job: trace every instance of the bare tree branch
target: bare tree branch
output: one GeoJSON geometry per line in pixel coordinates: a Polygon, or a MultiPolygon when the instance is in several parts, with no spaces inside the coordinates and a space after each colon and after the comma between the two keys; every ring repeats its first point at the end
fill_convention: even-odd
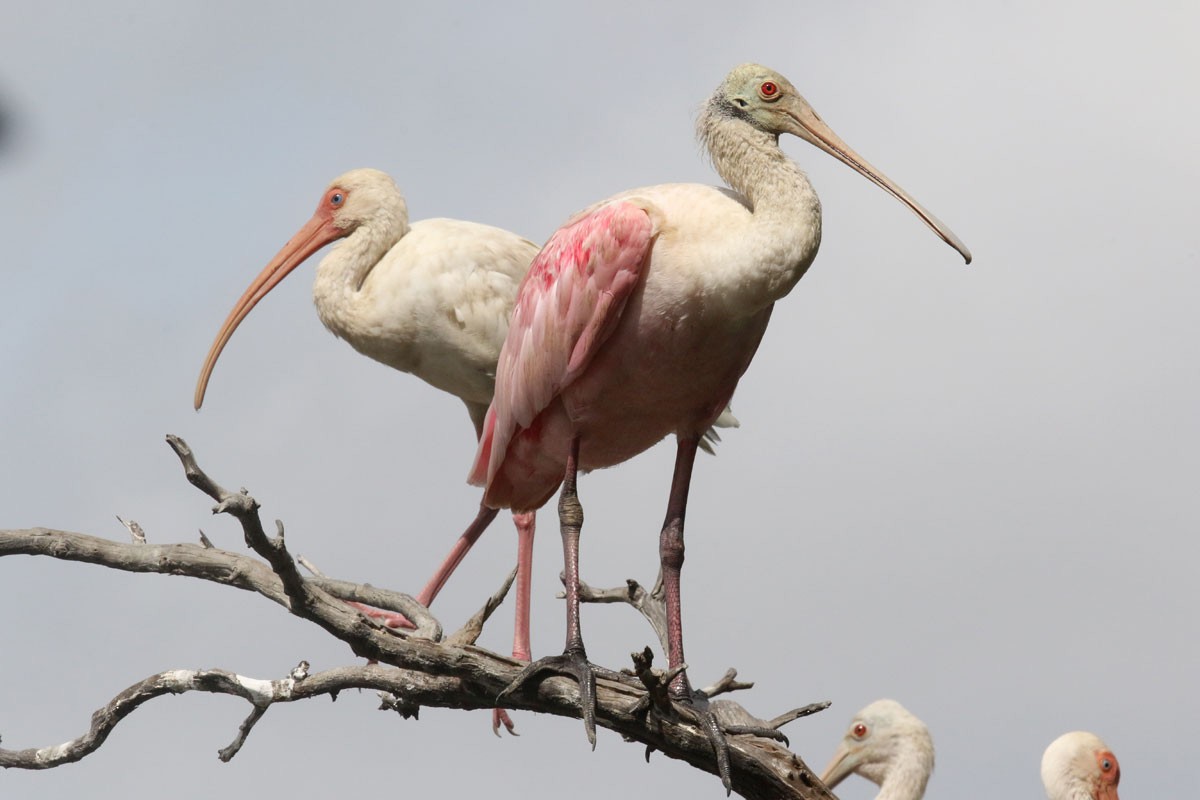
{"type": "Polygon", "coordinates": [[[514,567],[498,590],[488,598],[483,607],[466,622],[463,627],[450,636],[447,640],[447,644],[460,645],[473,645],[481,634],[484,625],[506,596],[516,578],[516,568],[514,567]]]}
{"type": "Polygon", "coordinates": [[[667,618],[664,588],[660,572],[654,588],[649,592],[635,579],[627,579],[625,586],[608,589],[595,589],[580,580],[580,603],[623,603],[632,606],[649,622],[659,640],[661,652],[665,653],[669,651],[667,635],[667,618]]]}
{"type": "Polygon", "coordinates": [[[306,579],[307,583],[344,602],[361,604],[405,615],[410,620],[416,620],[417,624],[412,635],[437,641],[441,640],[443,632],[440,622],[431,615],[429,611],[410,595],[344,580],[320,577],[306,579]]]}
{"type": "MultiPolygon", "coordinates": [[[[648,621],[659,640],[663,653],[667,652],[666,604],[661,569],[654,587],[649,593],[635,579],[628,579],[625,586],[608,589],[596,589],[581,582],[580,602],[601,603],[624,603],[632,606],[648,621]]],[[[727,732],[755,733],[778,729],[788,722],[829,708],[829,702],[815,703],[787,711],[771,720],[764,720],[755,716],[735,701],[724,699],[711,702],[710,708],[727,732]]],[[[648,649],[641,654],[634,654],[635,672],[646,686],[648,693],[645,702],[661,706],[668,703],[666,687],[676,671],[661,672],[649,669],[650,653],[648,649]]],[[[730,667],[720,681],[697,691],[709,699],[721,694],[753,688],[753,682],[736,681],[737,670],[730,667]]]]}
{"type": "Polygon", "coordinates": [[[729,693],[735,691],[753,688],[754,684],[751,682],[736,681],[737,669],[730,668],[720,680],[716,683],[699,690],[708,697],[711,698],[723,693],[729,693]]]}
{"type": "Polygon", "coordinates": [[[283,523],[277,519],[277,535],[273,540],[267,537],[258,514],[259,504],[244,490],[236,494],[226,491],[200,469],[190,448],[181,438],[168,434],[166,441],[180,459],[189,482],[218,502],[213,513],[228,513],[235,517],[242,525],[247,545],[265,559],[280,578],[291,605],[291,609],[296,615],[318,622],[321,616],[318,609],[331,598],[322,592],[312,590],[305,582],[285,546],[283,523]]]}
{"type": "Polygon", "coordinates": [[[314,575],[310,582],[361,611],[373,620],[391,628],[401,628],[412,629],[416,627],[405,614],[422,621],[423,625],[416,634],[436,641],[441,639],[442,633],[441,625],[429,615],[428,610],[409,595],[375,588],[368,585],[330,579],[310,560],[301,554],[297,554],[295,561],[314,575]]]}
{"type": "Polygon", "coordinates": [[[129,531],[132,541],[136,544],[143,544],[147,541],[144,531],[138,522],[133,520],[127,521],[123,519],[118,515],[115,515],[119,522],[129,531]]]}
{"type": "MultiPolygon", "coordinates": [[[[280,579],[288,600],[288,607],[296,615],[318,624],[337,635],[329,626],[333,595],[319,585],[327,579],[311,582],[302,577],[285,545],[283,522],[276,520],[277,534],[273,539],[267,537],[258,514],[259,503],[244,490],[234,493],[225,490],[200,468],[189,446],[179,437],[167,434],[166,441],[179,458],[189,482],[218,502],[212,513],[230,513],[242,525],[246,544],[266,560],[280,579]]],[[[414,623],[418,635],[427,638],[440,638],[440,626],[426,610],[412,598],[389,592],[390,599],[381,599],[386,603],[396,603],[404,607],[403,613],[414,623]]],[[[336,581],[337,588],[349,593],[366,595],[373,594],[369,588],[336,581]]],[[[350,598],[354,602],[371,602],[350,598]]]]}
{"type": "MultiPolygon", "coordinates": [[[[326,695],[333,697],[349,688],[373,689],[393,695],[409,706],[435,706],[475,709],[491,707],[495,692],[482,692],[469,681],[374,665],[330,669],[298,680],[290,676],[276,681],[248,678],[223,670],[174,670],[155,674],[129,687],[93,714],[90,729],[78,738],[55,746],[17,750],[0,749],[0,768],[46,769],[77,761],[98,750],[119,722],[143,704],[162,695],[201,692],[234,695],[247,700],[254,708],[232,744],[218,752],[222,760],[229,760],[240,749],[253,725],[271,705],[326,695]]],[[[832,798],[797,757],[777,745],[761,739],[736,739],[732,743],[735,790],[749,798],[832,798]]],[[[701,731],[666,720],[658,721],[662,736],[646,736],[654,731],[618,707],[630,704],[631,694],[627,688],[600,681],[598,722],[626,736],[713,773],[715,769],[711,750],[701,731]]],[[[519,706],[565,716],[578,716],[574,683],[558,678],[544,682],[534,703],[519,706]]]]}
{"type": "MultiPolygon", "coordinates": [[[[500,691],[516,677],[522,663],[465,643],[483,622],[469,625],[463,638],[444,643],[378,626],[340,600],[348,587],[384,607],[394,603],[406,615],[415,610],[401,604],[401,595],[340,582],[302,578],[280,535],[269,539],[258,518],[258,504],[245,492],[229,493],[201,471],[184,441],[169,437],[190,481],[218,502],[217,510],[237,516],[251,548],[268,560],[270,567],[254,558],[198,544],[130,544],[51,529],[0,530],[0,557],[23,554],[91,563],[118,570],[180,575],[221,583],[264,596],[344,641],[355,655],[382,662],[364,666],[342,667],[308,675],[306,666],[277,681],[255,680],[221,670],[162,672],[131,686],[95,713],[87,733],[63,745],[14,751],[0,749],[0,766],[40,769],[79,759],[96,750],[119,721],[149,699],[165,694],[195,691],[234,694],[250,701],[254,711],[242,724],[234,741],[220,752],[227,758],[238,752],[257,721],[271,704],[339,693],[346,688],[368,688],[396,696],[396,708],[410,714],[421,706],[467,709],[492,708],[500,691]]],[[[716,775],[716,759],[705,732],[687,720],[662,713],[646,701],[646,688],[635,679],[600,679],[597,688],[597,724],[623,736],[716,775]]],[[[799,758],[773,741],[739,735],[729,741],[734,790],[747,798],[832,798],[799,758]]],[[[509,698],[506,707],[579,718],[578,686],[566,678],[549,678],[533,690],[509,698]]],[[[732,675],[716,685],[734,689],[732,675]]],[[[780,717],[765,726],[775,727],[787,720],[780,717]]],[[[805,713],[799,709],[784,716],[790,719],[805,713]]]]}
{"type": "Polygon", "coordinates": [[[223,762],[228,762],[240,751],[253,727],[265,714],[268,706],[255,705],[252,711],[239,727],[238,734],[230,745],[218,751],[218,758],[223,762]]]}
{"type": "Polygon", "coordinates": [[[302,554],[297,554],[296,561],[302,566],[311,572],[315,577],[320,578],[327,577],[313,562],[302,554]]]}
{"type": "Polygon", "coordinates": [[[222,761],[228,761],[239,751],[254,724],[273,704],[297,701],[323,695],[334,696],[345,689],[366,688],[412,693],[417,685],[426,691],[444,691],[445,687],[423,674],[406,672],[376,665],[365,665],[356,667],[342,667],[308,676],[301,681],[291,676],[277,680],[264,680],[246,677],[223,670],[174,670],[158,673],[130,686],[93,714],[90,729],[76,739],[56,746],[18,750],[0,749],[0,768],[46,769],[77,761],[98,750],[120,721],[146,702],[163,695],[193,692],[234,695],[247,700],[255,709],[240,727],[237,738],[227,747],[217,752],[222,761]]]}

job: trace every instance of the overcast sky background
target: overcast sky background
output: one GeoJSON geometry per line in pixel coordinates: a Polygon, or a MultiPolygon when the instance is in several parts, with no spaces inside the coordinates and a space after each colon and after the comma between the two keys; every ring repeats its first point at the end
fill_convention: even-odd
{"type": "MultiPolygon", "coordinates": [[[[761,717],[826,698],[834,708],[786,729],[798,754],[820,771],[856,709],[883,695],[899,700],[931,726],[938,757],[928,797],[1038,798],[1041,751],[1065,730],[1094,730],[1120,757],[1127,798],[1181,797],[1192,790],[1200,715],[1197,556],[1200,247],[1196,3],[743,3],[383,4],[271,2],[13,4],[0,27],[0,219],[4,229],[0,326],[0,527],[48,526],[125,539],[115,514],[141,522],[153,542],[194,541],[199,526],[221,547],[243,549],[239,528],[186,482],[163,434],[183,435],[216,481],[250,489],[268,519],[284,519],[290,545],[333,575],[416,592],[473,512],[478,492],[463,483],[475,444],[461,403],[359,356],[323,329],[310,303],[312,264],[297,271],[243,324],[219,363],[202,413],[191,411],[192,388],[211,337],[246,284],[312,212],[328,180],[351,167],[375,166],[396,176],[415,219],[445,215],[500,225],[542,242],[572,211],[624,188],[666,181],[716,182],[693,140],[694,112],[733,65],[753,59],[785,73],[838,134],[951,226],[975,252],[969,268],[902,206],[855,173],[794,138],[782,144],[812,177],[824,204],[824,244],[811,272],[783,302],[733,404],[743,426],[696,466],[683,606],[692,679],[704,686],[732,665],[757,686],[737,699],[761,717]]],[[[376,712],[373,694],[273,708],[232,764],[216,760],[249,709],[241,700],[200,695],[155,700],[124,721],[97,755],[51,772],[0,774],[0,794],[10,798],[313,797],[344,792],[550,798],[572,777],[584,778],[572,797],[723,796],[717,779],[602,733],[592,754],[579,721],[514,714],[521,738],[493,739],[487,714],[424,710],[419,723],[376,712]]],[[[92,711],[129,684],[163,669],[218,667],[261,678],[281,677],[302,658],[318,670],[355,661],[345,647],[261,598],[198,582],[15,556],[0,560],[0,735],[6,748],[52,745],[84,733],[92,711]]],[[[674,448],[663,444],[629,464],[584,478],[583,578],[597,586],[652,579],[674,448]]],[[[497,587],[513,560],[515,537],[506,515],[496,522],[433,608],[455,628],[497,587]]],[[[564,610],[554,596],[562,557],[554,516],[544,512],[535,555],[534,655],[561,650],[564,610]]],[[[584,633],[593,661],[618,668],[653,635],[630,608],[585,606],[584,633]]],[[[505,652],[511,633],[511,606],[492,621],[482,643],[505,652]]],[[[842,785],[845,800],[875,796],[857,777],[842,785]]]]}

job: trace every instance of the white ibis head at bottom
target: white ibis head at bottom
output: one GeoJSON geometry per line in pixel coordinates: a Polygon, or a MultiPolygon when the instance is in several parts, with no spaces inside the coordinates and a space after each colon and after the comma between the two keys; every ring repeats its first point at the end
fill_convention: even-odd
{"type": "Polygon", "coordinates": [[[1083,731],[1074,731],[1062,735],[1049,745],[1042,756],[1041,775],[1048,800],[1119,800],[1118,787],[1120,780],[1120,766],[1111,749],[1095,734],[1083,731]]]}
{"type": "Polygon", "coordinates": [[[851,774],[857,774],[881,786],[876,800],[921,800],[934,767],[934,746],[930,732],[923,722],[896,701],[882,698],[866,706],[854,716],[841,743],[821,777],[822,782],[832,789],[851,774]]]}

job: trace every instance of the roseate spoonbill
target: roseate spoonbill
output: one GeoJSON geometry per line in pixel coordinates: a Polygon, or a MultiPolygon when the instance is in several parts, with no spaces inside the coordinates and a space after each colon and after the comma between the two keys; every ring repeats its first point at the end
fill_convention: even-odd
{"type": "MultiPolygon", "coordinates": [[[[562,483],[559,506],[567,585],[567,637],[564,655],[533,662],[501,696],[501,700],[530,677],[552,671],[574,676],[580,683],[581,710],[588,736],[594,747],[594,673],[587,660],[579,625],[578,546],[582,512],[575,489],[577,471],[615,465],[643,451],[671,433],[677,437],[676,467],[659,541],[668,610],[669,666],[685,663],[680,616],[680,569],[683,559],[684,514],[696,449],[702,434],[728,402],[757,349],[773,307],[800,279],[817,253],[821,230],[820,203],[806,176],[779,148],[779,134],[792,133],[840,160],[903,202],[970,263],[970,253],[952,232],[838,138],[783,76],[762,66],[747,63],[732,70],[702,110],[696,128],[717,172],[731,188],[683,184],[660,185],[621,193],[574,216],[545,244],[522,283],[497,368],[496,390],[469,480],[485,487],[485,505],[529,512],[542,506],[562,483]]],[[[671,697],[691,705],[693,697],[682,671],[671,682],[671,697]]],[[[702,724],[713,738],[715,718],[695,708],[702,724]]],[[[724,740],[718,733],[713,740],[720,761],[724,740]]]]}
{"type": "MultiPolygon", "coordinates": [[[[312,297],[324,326],[361,353],[388,366],[410,373],[464,401],[478,436],[492,395],[495,367],[518,285],[539,247],[509,231],[475,223],[448,219],[429,219],[410,224],[405,200],[390,175],[374,169],[357,169],[333,179],[324,193],[313,216],[266,266],[241,297],[219,331],[206,358],[195,390],[194,405],[199,410],[216,361],[238,325],[262,298],[303,261],[329,243],[342,240],[318,265],[312,297]]],[[[534,514],[517,512],[513,516],[518,532],[518,568],[513,656],[529,660],[529,600],[534,514]]],[[[496,515],[497,511],[484,505],[436,573],[416,598],[429,606],[464,556],[496,515]]],[[[502,711],[494,720],[513,728],[502,711]]]]}
{"type": "Polygon", "coordinates": [[[1048,746],[1043,755],[1041,767],[1041,776],[1048,800],[1118,800],[1118,786],[1120,779],[1120,768],[1116,757],[1100,738],[1090,732],[1076,731],[1062,735],[1048,746]]]}
{"type": "Polygon", "coordinates": [[[869,704],[855,715],[842,741],[820,779],[831,790],[848,776],[855,773],[881,786],[876,800],[921,800],[934,766],[934,747],[931,735],[923,722],[894,700],[882,699],[869,704]]]}

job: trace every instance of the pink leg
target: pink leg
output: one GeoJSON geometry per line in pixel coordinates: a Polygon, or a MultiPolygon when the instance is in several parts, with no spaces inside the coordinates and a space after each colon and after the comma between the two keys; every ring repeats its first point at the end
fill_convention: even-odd
{"type": "MultiPolygon", "coordinates": [[[[513,513],[513,518],[518,534],[518,548],[513,649],[512,654],[515,659],[526,661],[531,660],[530,625],[530,600],[532,557],[536,515],[535,512],[513,513]]],[[[505,709],[497,708],[493,710],[493,731],[498,736],[501,725],[512,735],[516,735],[515,726],[505,709]]]]}
{"type": "MultiPolygon", "coordinates": [[[[530,630],[530,601],[532,557],[536,512],[512,514],[518,535],[518,549],[516,587],[516,607],[513,646],[513,658],[529,661],[531,657],[530,630]]],[[[497,510],[486,507],[482,503],[475,519],[459,538],[439,568],[415,599],[428,608],[463,559],[497,514],[497,510]]],[[[413,628],[411,622],[401,614],[378,609],[358,603],[350,604],[381,624],[395,628],[413,628]]],[[[514,723],[504,709],[496,708],[493,712],[493,730],[498,736],[501,725],[511,734],[516,735],[514,723]]]]}
{"type": "MultiPolygon", "coordinates": [[[[684,555],[684,523],[690,483],[699,437],[678,438],[675,467],[666,516],[660,536],[660,559],[665,592],[669,651],[668,658],[669,667],[674,668],[685,663],[682,632],[680,578],[684,555]]],[[[729,763],[729,746],[723,727],[709,707],[707,697],[701,693],[693,693],[685,672],[681,672],[670,682],[669,693],[676,702],[690,708],[714,751],[718,764],[718,771],[728,795],[732,789],[732,778],[729,763]]]]}
{"type": "Polygon", "coordinates": [[[440,592],[446,582],[468,552],[498,513],[497,509],[488,508],[481,503],[479,511],[475,519],[459,538],[450,552],[434,575],[416,598],[419,602],[428,607],[440,592]]]}
{"type": "MultiPolygon", "coordinates": [[[[668,665],[672,669],[685,662],[683,649],[680,576],[684,557],[684,522],[691,477],[698,441],[694,438],[679,438],[676,461],[666,516],[660,536],[660,560],[663,576],[667,611],[668,651],[668,665]]],[[[685,673],[680,673],[670,684],[671,693],[676,699],[690,698],[691,693],[685,673]]]]}
{"type": "Polygon", "coordinates": [[[536,512],[513,513],[513,519],[518,531],[517,587],[514,635],[512,656],[516,659],[527,661],[531,660],[530,623],[530,602],[532,562],[536,512]]]}
{"type": "Polygon", "coordinates": [[[579,542],[583,520],[583,511],[576,492],[577,469],[579,458],[580,441],[577,436],[571,442],[559,498],[560,530],[564,554],[564,578],[567,618],[566,644],[562,655],[542,658],[529,664],[498,696],[498,703],[503,704],[506,698],[519,690],[527,682],[546,673],[564,675],[575,678],[579,684],[581,714],[589,742],[595,748],[595,721],[596,669],[587,661],[579,619],[579,581],[578,564],[579,542]]]}
{"type": "MultiPolygon", "coordinates": [[[[496,509],[488,508],[481,504],[477,516],[455,543],[452,549],[436,572],[415,599],[428,608],[462,560],[498,513],[496,509]]],[[[394,628],[410,628],[414,627],[409,620],[399,613],[384,611],[355,603],[350,604],[382,624],[394,628]]],[[[529,634],[526,629],[526,642],[529,634]]],[[[532,521],[530,524],[532,537],[532,521]]]]}

